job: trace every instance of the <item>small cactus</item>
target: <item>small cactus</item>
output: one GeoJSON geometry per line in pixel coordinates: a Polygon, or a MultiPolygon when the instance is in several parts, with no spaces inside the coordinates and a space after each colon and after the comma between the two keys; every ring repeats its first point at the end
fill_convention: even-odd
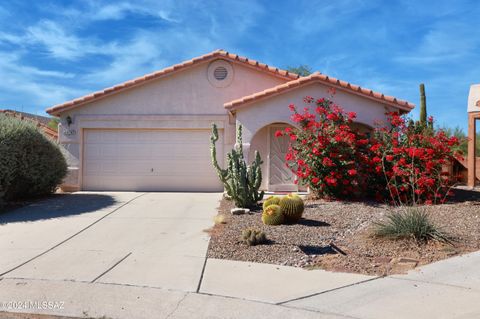
{"type": "Polygon", "coordinates": [[[253,229],[246,229],[242,231],[242,240],[249,246],[253,246],[265,243],[267,239],[265,233],[261,231],[253,229]]]}
{"type": "Polygon", "coordinates": [[[273,204],[278,205],[280,202],[280,198],[277,196],[269,196],[263,203],[263,209],[264,209],[273,204]]]}
{"type": "Polygon", "coordinates": [[[278,205],[272,204],[265,208],[262,214],[262,222],[266,225],[279,225],[283,223],[284,221],[284,215],[283,215],[281,207],[278,205]]]}
{"type": "Polygon", "coordinates": [[[289,194],[281,198],[279,205],[285,218],[285,222],[292,223],[298,222],[301,218],[304,210],[304,203],[302,199],[298,195],[294,194],[289,194]]]}
{"type": "Polygon", "coordinates": [[[221,224],[225,224],[227,223],[226,218],[226,216],[222,214],[219,214],[214,217],[214,221],[215,225],[221,224]]]}

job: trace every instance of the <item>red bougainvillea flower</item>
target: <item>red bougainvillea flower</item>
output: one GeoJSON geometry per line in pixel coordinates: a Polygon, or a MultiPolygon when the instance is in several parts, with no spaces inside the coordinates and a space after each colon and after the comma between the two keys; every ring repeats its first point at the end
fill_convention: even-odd
{"type": "Polygon", "coordinates": [[[274,135],[276,136],[274,137],[278,137],[283,136],[283,132],[281,130],[277,130],[274,135]]]}
{"type": "Polygon", "coordinates": [[[453,177],[444,167],[460,153],[453,151],[459,143],[458,139],[449,137],[442,131],[433,130],[433,119],[429,119],[427,125],[421,125],[405,118],[396,112],[387,113],[388,124],[377,128],[367,136],[351,128],[351,123],[357,117],[354,112],[345,113],[340,106],[325,98],[315,99],[307,95],[304,99],[306,105],[300,113],[294,105],[288,106],[292,112],[292,120],[298,124],[298,128],[288,128],[274,136],[288,135],[291,139],[289,148],[285,158],[288,166],[302,183],[310,188],[318,197],[351,199],[355,197],[367,197],[382,201],[388,200],[403,203],[432,203],[443,202],[453,181],[453,177]]]}
{"type": "Polygon", "coordinates": [[[355,119],[357,116],[355,112],[349,112],[348,114],[348,118],[351,120],[355,119]]]}
{"type": "Polygon", "coordinates": [[[346,172],[351,176],[355,176],[357,174],[357,170],[355,169],[351,169],[346,172]]]}

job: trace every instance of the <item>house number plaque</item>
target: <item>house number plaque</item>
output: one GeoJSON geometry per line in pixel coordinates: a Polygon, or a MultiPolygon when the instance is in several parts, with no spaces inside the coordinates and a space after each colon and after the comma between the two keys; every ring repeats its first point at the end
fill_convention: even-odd
{"type": "Polygon", "coordinates": [[[63,132],[64,135],[67,136],[71,136],[76,135],[76,130],[74,129],[64,129],[63,132]]]}

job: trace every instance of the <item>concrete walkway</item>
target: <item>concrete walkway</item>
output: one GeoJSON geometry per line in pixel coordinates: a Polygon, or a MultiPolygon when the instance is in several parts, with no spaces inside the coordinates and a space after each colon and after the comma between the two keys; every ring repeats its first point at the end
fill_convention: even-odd
{"type": "Polygon", "coordinates": [[[335,273],[319,270],[310,271],[291,267],[205,258],[209,238],[203,230],[210,226],[221,194],[111,193],[80,193],[49,200],[0,217],[0,248],[3,254],[0,263],[0,318],[9,318],[3,311],[19,313],[34,313],[83,318],[193,318],[362,318],[480,318],[480,252],[453,258],[420,268],[404,275],[383,278],[353,274],[335,273]],[[56,307],[39,307],[35,302],[52,301],[56,307]],[[22,308],[8,303],[10,301],[31,302],[22,308]]]}

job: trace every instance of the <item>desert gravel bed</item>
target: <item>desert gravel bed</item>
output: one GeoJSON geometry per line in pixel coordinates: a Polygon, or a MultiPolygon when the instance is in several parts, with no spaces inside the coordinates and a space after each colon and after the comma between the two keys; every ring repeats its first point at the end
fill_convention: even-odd
{"type": "Polygon", "coordinates": [[[379,275],[401,273],[416,266],[480,249],[480,196],[480,192],[468,197],[463,193],[458,196],[462,201],[443,205],[427,206],[426,208],[433,222],[455,239],[454,246],[435,242],[419,244],[412,240],[385,240],[371,237],[372,223],[382,220],[393,208],[375,203],[344,202],[315,200],[305,200],[306,207],[303,218],[299,224],[274,226],[265,226],[261,221],[261,209],[256,210],[252,214],[238,215],[229,214],[233,206],[231,202],[224,199],[220,202],[219,213],[226,215],[226,223],[217,225],[210,229],[211,239],[207,256],[214,258],[249,261],[312,268],[321,268],[336,271],[352,272],[379,275]],[[264,231],[269,239],[269,244],[249,247],[240,240],[242,229],[252,228],[264,231]]]}

